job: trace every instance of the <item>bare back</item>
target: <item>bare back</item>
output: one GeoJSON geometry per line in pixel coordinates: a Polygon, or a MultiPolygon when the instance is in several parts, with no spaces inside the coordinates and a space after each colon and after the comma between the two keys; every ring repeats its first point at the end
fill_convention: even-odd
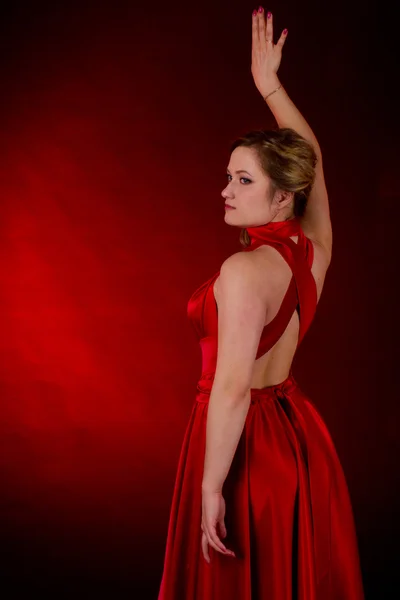
{"type": "MultiPolygon", "coordinates": [[[[299,317],[297,311],[295,310],[289,323],[281,337],[270,350],[255,360],[251,384],[251,388],[260,388],[277,384],[286,379],[289,374],[291,366],[297,346],[299,333],[299,317]]],[[[277,250],[268,245],[263,245],[250,252],[252,258],[260,271],[260,278],[265,281],[265,285],[273,288],[273,293],[268,295],[270,299],[266,307],[265,325],[271,322],[277,314],[289,285],[293,273],[287,263],[277,250]],[[268,268],[271,277],[265,277],[265,273],[268,268]],[[271,261],[273,266],[271,270],[271,261]]],[[[311,270],[316,284],[318,301],[321,295],[327,270],[329,265],[330,259],[324,247],[313,240],[314,258],[311,270]]],[[[218,277],[215,282],[213,290],[215,299],[218,305],[218,277]]],[[[292,240],[297,243],[298,237],[294,236],[292,240]]]]}

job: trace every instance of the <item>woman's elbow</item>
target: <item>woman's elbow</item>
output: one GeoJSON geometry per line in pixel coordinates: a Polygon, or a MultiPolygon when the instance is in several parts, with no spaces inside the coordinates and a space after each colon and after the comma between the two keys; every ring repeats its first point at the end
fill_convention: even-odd
{"type": "Polygon", "coordinates": [[[213,390],[217,391],[222,396],[235,403],[244,401],[249,393],[251,386],[251,381],[249,376],[238,373],[233,373],[227,376],[220,376],[216,375],[213,385],[213,390]]]}

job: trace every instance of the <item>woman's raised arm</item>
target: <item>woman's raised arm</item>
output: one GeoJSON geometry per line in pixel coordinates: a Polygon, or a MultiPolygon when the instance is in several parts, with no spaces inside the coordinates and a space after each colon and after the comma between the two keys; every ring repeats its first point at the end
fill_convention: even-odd
{"type": "Polygon", "coordinates": [[[317,156],[316,175],[314,184],[308,200],[304,215],[301,219],[303,229],[306,235],[325,249],[330,260],[332,249],[332,232],[328,198],[323,171],[322,154],[319,144],[310,126],[289,97],[278,78],[277,73],[281,61],[282,51],[287,35],[286,28],[282,33],[277,43],[273,43],[273,15],[268,12],[266,22],[264,12],[257,11],[252,18],[252,61],[251,70],[255,84],[271,110],[280,128],[288,127],[293,129],[312,144],[317,156]]]}

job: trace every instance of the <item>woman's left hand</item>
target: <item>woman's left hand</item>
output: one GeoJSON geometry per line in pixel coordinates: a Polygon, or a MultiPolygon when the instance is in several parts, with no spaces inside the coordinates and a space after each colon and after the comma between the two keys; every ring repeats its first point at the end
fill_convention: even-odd
{"type": "Polygon", "coordinates": [[[225,538],[227,533],[224,521],[226,504],[221,492],[212,492],[202,490],[202,519],[201,528],[203,532],[201,544],[204,557],[209,564],[210,560],[208,549],[208,545],[212,546],[215,550],[225,555],[235,557],[234,552],[226,548],[219,538],[217,532],[217,523],[219,526],[221,537],[225,538]]]}

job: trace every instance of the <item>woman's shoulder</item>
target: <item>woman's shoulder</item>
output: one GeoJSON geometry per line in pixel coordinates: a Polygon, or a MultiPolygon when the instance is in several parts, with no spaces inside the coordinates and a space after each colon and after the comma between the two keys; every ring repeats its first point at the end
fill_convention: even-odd
{"type": "Polygon", "coordinates": [[[221,266],[221,271],[231,271],[240,273],[255,272],[261,267],[264,269],[268,268],[274,271],[278,271],[283,266],[288,264],[276,249],[271,246],[265,244],[251,251],[245,251],[241,250],[234,253],[224,260],[221,266]]]}
{"type": "Polygon", "coordinates": [[[261,291],[267,298],[272,292],[274,293],[284,286],[288,284],[291,276],[291,269],[285,260],[276,249],[268,245],[263,245],[251,251],[239,251],[229,256],[222,264],[220,270],[220,280],[228,279],[235,281],[239,284],[243,284],[252,286],[254,290],[261,291]]]}

